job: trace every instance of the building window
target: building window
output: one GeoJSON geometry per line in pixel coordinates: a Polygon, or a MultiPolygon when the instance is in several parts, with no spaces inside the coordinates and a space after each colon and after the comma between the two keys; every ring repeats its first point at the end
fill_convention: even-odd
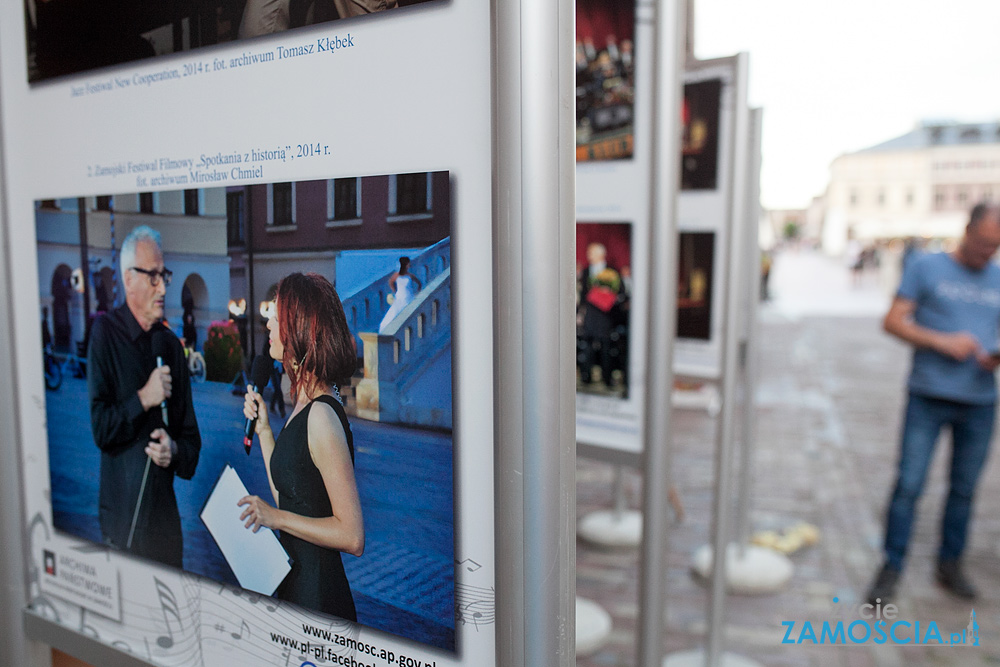
{"type": "Polygon", "coordinates": [[[411,351],[411,334],[412,332],[411,327],[406,327],[404,331],[404,347],[405,351],[411,351]]]}
{"type": "Polygon", "coordinates": [[[395,174],[389,177],[388,212],[390,216],[398,215],[402,216],[421,215],[429,214],[432,210],[433,205],[432,188],[433,180],[430,173],[395,174]]]}
{"type": "Polygon", "coordinates": [[[241,246],[245,245],[245,217],[244,192],[228,192],[226,206],[227,216],[227,231],[228,241],[230,246],[241,246]]]}
{"type": "Polygon", "coordinates": [[[940,187],[935,190],[934,201],[935,208],[939,210],[945,208],[947,201],[947,197],[946,193],[943,188],[940,187]]]}
{"type": "Polygon", "coordinates": [[[198,189],[188,189],[184,191],[184,215],[191,216],[197,216],[202,214],[203,210],[203,204],[202,191],[198,189]]]}
{"type": "Polygon", "coordinates": [[[884,206],[886,197],[884,189],[879,189],[877,197],[877,201],[879,206],[884,206]]]}
{"type": "Polygon", "coordinates": [[[912,206],[914,202],[914,194],[913,190],[908,190],[906,194],[906,203],[908,206],[912,206]]]}
{"type": "Polygon", "coordinates": [[[418,315],[417,322],[417,338],[424,338],[425,319],[425,315],[422,313],[418,315]]]}
{"type": "Polygon", "coordinates": [[[974,142],[979,140],[981,134],[979,128],[973,127],[969,127],[962,130],[960,134],[960,138],[964,141],[970,141],[974,142]]]}
{"type": "Polygon", "coordinates": [[[159,209],[158,202],[158,193],[148,192],[139,193],[139,211],[142,213],[152,214],[157,213],[159,209]]]}
{"type": "Polygon", "coordinates": [[[327,181],[327,219],[337,221],[361,219],[361,178],[342,178],[327,181]]]}
{"type": "Polygon", "coordinates": [[[964,188],[959,190],[957,194],[957,202],[959,207],[963,207],[967,204],[968,198],[968,193],[964,188]]]}
{"type": "Polygon", "coordinates": [[[295,224],[295,208],[296,200],[294,184],[290,182],[267,184],[267,197],[268,225],[277,226],[286,226],[295,224]]]}
{"type": "Polygon", "coordinates": [[[851,190],[849,196],[849,201],[851,206],[857,206],[859,198],[857,190],[851,190]]]}

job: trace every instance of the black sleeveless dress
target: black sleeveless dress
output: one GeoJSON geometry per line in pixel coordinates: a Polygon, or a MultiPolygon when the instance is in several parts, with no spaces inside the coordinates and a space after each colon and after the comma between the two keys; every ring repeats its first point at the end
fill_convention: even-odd
{"type": "MultiPolygon", "coordinates": [[[[321,395],[312,401],[286,424],[277,439],[270,463],[272,479],[279,496],[279,509],[310,517],[332,517],[331,504],[320,472],[313,462],[308,447],[308,413],[317,400],[333,407],[343,426],[352,461],[354,461],[353,437],[344,409],[338,401],[329,395],[321,395]]],[[[273,595],[278,598],[318,611],[356,622],[356,610],[339,551],[316,545],[281,531],[278,538],[292,560],[291,570],[273,595]]]]}

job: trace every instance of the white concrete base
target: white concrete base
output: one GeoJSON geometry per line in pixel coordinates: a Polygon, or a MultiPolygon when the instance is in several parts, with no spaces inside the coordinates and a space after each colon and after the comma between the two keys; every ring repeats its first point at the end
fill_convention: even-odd
{"type": "Polygon", "coordinates": [[[595,652],[605,645],[610,635],[612,628],[612,620],[609,614],[599,605],[595,602],[584,598],[576,597],[576,652],[578,656],[584,656],[595,652]]]}
{"type": "MultiPolygon", "coordinates": [[[[728,547],[726,565],[727,591],[738,594],[752,595],[777,593],[784,589],[793,575],[794,566],[786,556],[770,549],[749,545],[744,548],[743,558],[739,557],[739,546],[732,543],[728,547]]],[[[713,562],[711,545],[704,545],[697,550],[692,559],[692,569],[705,580],[710,580],[713,562]]]]}
{"type": "Polygon", "coordinates": [[[640,511],[628,510],[618,512],[611,510],[595,512],[587,515],[580,519],[578,523],[578,535],[588,542],[602,547],[622,549],[639,547],[642,540],[643,515],[640,511]]]}
{"type": "MultiPolygon", "coordinates": [[[[706,667],[706,651],[699,649],[698,650],[686,651],[674,653],[667,656],[662,663],[663,667],[706,667]]],[[[719,667],[762,667],[759,663],[750,659],[739,656],[735,654],[727,652],[720,656],[719,667]]]]}

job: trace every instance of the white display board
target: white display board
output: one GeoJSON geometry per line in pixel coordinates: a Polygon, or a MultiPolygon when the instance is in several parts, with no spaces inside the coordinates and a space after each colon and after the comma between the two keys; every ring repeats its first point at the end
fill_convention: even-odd
{"type": "Polygon", "coordinates": [[[744,102],[737,100],[738,71],[735,57],[689,63],[684,77],[688,119],[688,125],[685,129],[685,154],[682,165],[682,185],[678,205],[682,283],[679,288],[678,329],[678,338],[675,350],[675,371],[678,376],[699,380],[718,380],[721,372],[722,329],[725,287],[721,280],[723,266],[730,258],[729,233],[731,216],[738,216],[739,224],[745,222],[741,207],[734,207],[733,190],[737,170],[746,170],[746,164],[734,164],[734,148],[737,142],[747,142],[746,137],[736,137],[736,113],[745,113],[744,102]],[[710,257],[710,269],[685,289],[685,251],[686,241],[695,266],[705,263],[699,259],[710,257]],[[691,301],[700,312],[686,331],[683,294],[691,297],[693,292],[698,292],[691,301]],[[699,140],[705,141],[705,147],[714,147],[714,154],[703,153],[693,160],[691,155],[699,140]],[[705,124],[701,130],[696,126],[700,116],[705,124]]]}
{"type": "MultiPolygon", "coordinates": [[[[577,400],[577,440],[583,446],[607,448],[637,454],[641,452],[641,425],[646,377],[645,358],[649,289],[658,289],[648,270],[648,241],[650,230],[650,201],[652,146],[650,139],[652,127],[653,39],[653,3],[639,1],[634,8],[634,97],[631,145],[631,155],[614,159],[581,161],[578,152],[577,175],[577,216],[578,256],[584,254],[589,227],[626,229],[631,260],[627,321],[627,369],[620,377],[616,374],[613,390],[604,389],[595,381],[595,390],[590,390],[585,383],[578,383],[577,400]]],[[[631,3],[589,3],[587,9],[625,14],[631,7],[631,3]]],[[[615,248],[611,247],[609,266],[621,273],[623,266],[613,266],[615,248]]],[[[581,8],[578,3],[578,34],[581,29],[581,8]]],[[[594,359],[594,366],[600,366],[600,359],[594,359]]],[[[586,295],[581,293],[578,300],[586,300],[586,295]]],[[[578,257],[578,266],[586,259],[578,257]]]]}
{"type": "MultiPolygon", "coordinates": [[[[0,8],[0,71],[6,188],[4,200],[14,307],[8,315],[17,344],[16,397],[28,548],[30,609],[48,620],[157,665],[209,665],[223,660],[244,665],[356,664],[375,665],[492,665],[495,661],[493,396],[483,379],[493,376],[493,315],[491,17],[489,4],[434,1],[191,50],[193,25],[210,19],[192,16],[138,35],[158,56],[79,72],[39,77],[42,5],[12,2],[0,8]],[[400,434],[396,441],[411,444],[402,462],[412,476],[382,481],[374,495],[389,505],[447,477],[451,521],[438,526],[444,558],[415,549],[377,550],[381,534],[368,530],[368,556],[383,559],[376,569],[357,568],[357,624],[248,592],[206,576],[155,563],[57,529],[52,497],[79,480],[94,485],[95,468],[53,483],[49,436],[58,425],[46,405],[69,402],[71,383],[86,401],[80,379],[67,377],[60,391],[45,389],[39,313],[57,270],[42,266],[43,257],[80,271],[80,242],[44,236],[52,213],[85,215],[90,247],[110,250],[111,255],[91,254],[114,271],[115,248],[130,225],[172,225],[173,238],[189,239],[183,250],[164,248],[174,268],[199,262],[233,281],[233,266],[244,259],[215,235],[203,243],[192,241],[208,229],[225,229],[228,212],[219,199],[241,190],[273,211],[275,191],[292,183],[292,214],[307,207],[299,183],[330,182],[330,212],[337,210],[337,179],[358,181],[358,207],[368,206],[369,187],[386,187],[382,226],[396,231],[426,220],[403,204],[401,175],[426,174],[427,192],[420,205],[430,214],[432,197],[450,213],[449,256],[429,242],[404,247],[375,237],[366,248],[431,252],[448,276],[447,302],[405,331],[378,332],[379,341],[397,333],[404,355],[447,308],[453,333],[448,351],[453,400],[447,407],[448,438],[440,438],[442,413],[412,420],[431,435],[422,440],[400,434]],[[449,475],[422,481],[422,446],[448,446],[449,475]],[[190,220],[184,220],[184,189],[198,190],[190,220]],[[391,607],[394,624],[378,623],[381,607],[391,607]],[[395,584],[377,575],[395,568],[395,584]],[[160,55],[171,42],[186,49],[160,55]],[[105,196],[113,196],[112,216],[106,208],[105,196]]],[[[330,243],[310,255],[295,247],[279,252],[281,237],[296,233],[296,219],[283,226],[257,219],[274,252],[256,258],[256,300],[268,300],[266,271],[316,270],[335,252],[342,267],[351,258],[330,243]]],[[[238,428],[226,439],[206,435],[218,414],[201,413],[202,461],[196,475],[219,476],[209,462],[246,460],[238,428]]],[[[211,297],[200,314],[202,320],[227,318],[225,298],[211,297]]],[[[354,419],[356,459],[378,456],[354,419]]],[[[353,220],[332,214],[324,227],[334,231],[368,223],[361,213],[353,220]]],[[[426,287],[444,288],[443,272],[421,277],[426,287]]],[[[81,428],[78,446],[93,458],[91,435],[81,428]]],[[[180,312],[168,302],[166,315],[175,325],[180,312]]],[[[180,296],[177,274],[167,300],[180,296]]],[[[182,524],[199,521],[196,513],[181,516],[182,524]]],[[[175,479],[178,497],[189,482],[175,479]]]]}
{"type": "MultiPolygon", "coordinates": [[[[577,232],[582,236],[588,223],[616,223],[629,220],[631,231],[633,281],[631,291],[628,392],[626,397],[577,391],[577,435],[582,453],[618,461],[635,461],[642,453],[641,431],[646,365],[647,308],[650,297],[668,289],[678,289],[678,334],[674,355],[674,372],[682,383],[718,382],[721,374],[722,327],[725,292],[722,269],[729,256],[729,237],[733,216],[740,216],[738,224],[744,224],[742,208],[733,206],[735,170],[745,171],[745,165],[734,163],[734,142],[748,140],[737,136],[736,112],[746,105],[738,99],[739,71],[736,57],[688,63],[684,78],[686,98],[682,119],[684,126],[681,161],[682,188],[678,197],[678,277],[650,276],[645,248],[649,234],[651,146],[641,139],[651,131],[650,101],[643,95],[651,86],[652,6],[639,4],[636,11],[635,151],[632,159],[578,163],[577,232]]],[[[718,394],[711,386],[675,392],[675,406],[718,409],[718,394]]]]}

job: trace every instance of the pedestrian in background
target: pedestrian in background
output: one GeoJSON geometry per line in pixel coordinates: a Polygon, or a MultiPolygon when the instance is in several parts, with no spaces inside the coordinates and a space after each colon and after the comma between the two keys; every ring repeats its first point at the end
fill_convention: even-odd
{"type": "Polygon", "coordinates": [[[919,499],[942,427],[951,427],[952,447],[949,490],[943,516],[935,579],[956,597],[973,600],[977,593],[962,571],[960,560],[964,550],[976,484],[987,459],[994,423],[997,395],[994,371],[1000,363],[1000,267],[991,261],[1000,244],[1000,208],[981,203],[972,210],[965,234],[956,250],[917,256],[908,261],[895,299],[884,321],[885,330],[914,347],[908,386],[908,402],[904,417],[896,483],[888,508],[885,531],[885,561],[868,594],[869,602],[893,600],[904,562],[919,499]]]}

